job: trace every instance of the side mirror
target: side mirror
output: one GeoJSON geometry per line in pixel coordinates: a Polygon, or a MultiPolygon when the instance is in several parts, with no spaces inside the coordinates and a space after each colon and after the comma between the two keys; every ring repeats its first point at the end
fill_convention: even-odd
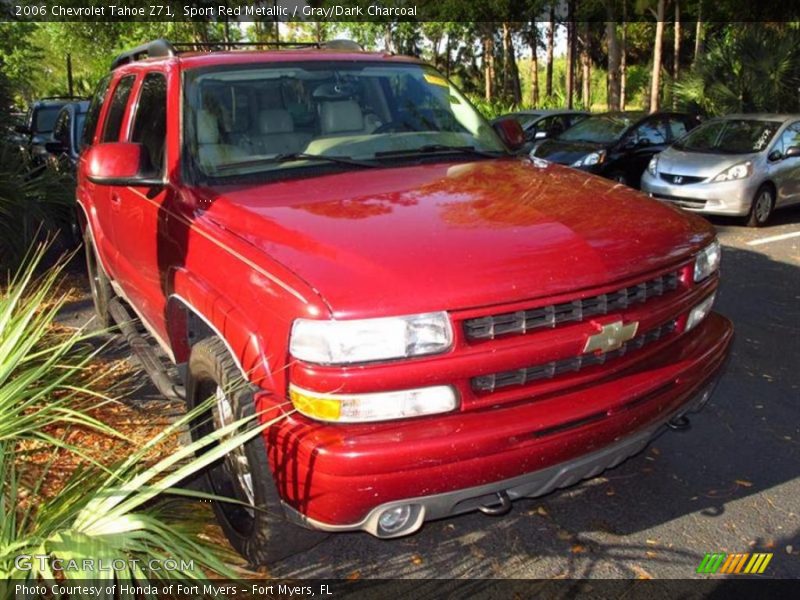
{"type": "Polygon", "coordinates": [[[514,119],[509,118],[507,119],[502,119],[494,123],[493,128],[507,147],[512,151],[516,151],[522,148],[525,142],[524,132],[519,122],[514,119]]]}
{"type": "Polygon", "coordinates": [[[767,157],[769,161],[774,162],[776,162],[780,160],[784,157],[780,150],[776,149],[769,153],[767,157]]]}
{"type": "Polygon", "coordinates": [[[784,154],[784,158],[789,158],[800,157],[800,146],[791,146],[786,150],[784,154]]]}
{"type": "Polygon", "coordinates": [[[116,186],[158,186],[164,183],[152,167],[146,147],[141,144],[122,142],[101,143],[90,148],[85,157],[87,164],[87,178],[93,183],[116,186]]]}
{"type": "Polygon", "coordinates": [[[45,148],[49,153],[54,154],[60,154],[68,150],[60,143],[62,142],[54,141],[44,143],[45,148]]]}

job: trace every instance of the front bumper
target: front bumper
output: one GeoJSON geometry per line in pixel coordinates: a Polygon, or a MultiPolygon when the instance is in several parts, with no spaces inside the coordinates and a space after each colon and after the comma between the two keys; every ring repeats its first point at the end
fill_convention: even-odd
{"type": "Polygon", "coordinates": [[[705,182],[681,185],[669,183],[660,178],[645,171],[642,177],[641,190],[657,199],[674,204],[687,210],[704,214],[736,216],[744,216],[749,213],[752,201],[758,187],[751,178],[738,181],[709,183],[705,182]]]}
{"type": "Polygon", "coordinates": [[[268,444],[273,470],[288,516],[299,524],[328,531],[362,530],[387,538],[414,532],[426,521],[471,511],[496,502],[498,492],[505,492],[509,499],[537,496],[595,475],[640,451],[668,422],[702,404],[721,371],[733,337],[732,324],[714,312],[690,334],[681,336],[658,354],[624,372],[589,387],[559,394],[557,398],[380,425],[341,426],[323,425],[293,414],[269,431],[268,444]],[[401,531],[382,536],[377,521],[386,509],[411,504],[413,518],[401,531]],[[544,426],[550,400],[575,409],[580,416],[556,427],[544,426]]]}

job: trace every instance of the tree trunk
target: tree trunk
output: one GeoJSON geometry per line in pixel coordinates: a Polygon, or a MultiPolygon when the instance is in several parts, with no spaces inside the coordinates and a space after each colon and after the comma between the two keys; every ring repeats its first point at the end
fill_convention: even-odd
{"type": "Polygon", "coordinates": [[[521,86],[520,81],[519,72],[516,60],[515,47],[514,49],[513,40],[509,45],[508,58],[510,74],[510,83],[513,100],[515,105],[520,106],[522,99],[521,86]]]}
{"type": "Polygon", "coordinates": [[[549,98],[552,94],[553,74],[553,58],[554,47],[555,15],[555,4],[552,4],[550,8],[549,26],[548,28],[546,50],[546,71],[545,96],[549,98]]]}
{"type": "Polygon", "coordinates": [[[538,34],[536,31],[536,23],[535,21],[530,24],[534,28],[530,45],[531,45],[532,56],[531,61],[531,107],[535,108],[539,102],[539,89],[538,66],[537,45],[538,47],[538,34]]]}
{"type": "Polygon", "coordinates": [[[613,7],[613,0],[607,3],[607,18],[610,20],[606,22],[606,35],[608,51],[607,97],[608,110],[613,111],[620,111],[620,54],[619,41],[617,37],[615,17],[613,7]]]}
{"type": "Polygon", "coordinates": [[[574,99],[574,85],[575,81],[574,68],[576,49],[576,24],[574,20],[574,16],[575,0],[569,0],[568,9],[567,31],[566,86],[567,105],[569,109],[573,109],[574,99]]]}
{"type": "Polygon", "coordinates": [[[449,33],[446,35],[445,58],[445,66],[446,74],[447,78],[450,78],[451,62],[451,37],[449,33]]]}
{"type": "MultiPolygon", "coordinates": [[[[673,84],[677,83],[680,75],[680,60],[681,38],[680,5],[680,0],[675,0],[675,12],[674,35],[673,69],[673,84]]],[[[675,94],[674,84],[673,86],[672,101],[673,110],[677,108],[677,98],[675,94]]]]}
{"type": "Polygon", "coordinates": [[[663,37],[665,10],[665,0],[658,0],[657,9],[657,16],[656,31],[654,47],[652,76],[651,77],[650,108],[651,113],[658,111],[659,107],[660,75],[662,56],[663,37]]]}
{"type": "Polygon", "coordinates": [[[680,0],[675,0],[675,12],[674,35],[673,69],[673,78],[676,82],[680,75],[680,62],[681,40],[680,4],[680,0]]]}
{"type": "Polygon", "coordinates": [[[503,49],[502,78],[502,94],[504,99],[508,99],[511,85],[511,77],[510,73],[511,63],[511,37],[509,23],[504,21],[502,25],[503,49]]]}
{"type": "Polygon", "coordinates": [[[623,18],[621,36],[620,59],[620,110],[625,110],[626,102],[627,67],[627,12],[626,3],[623,1],[623,18]]]}
{"type": "Polygon", "coordinates": [[[485,92],[485,101],[492,101],[494,89],[494,56],[493,58],[494,45],[491,33],[488,33],[484,39],[483,45],[484,47],[483,61],[485,92]]]}
{"type": "Polygon", "coordinates": [[[591,63],[589,51],[591,30],[589,21],[585,21],[582,25],[581,54],[580,58],[581,62],[582,78],[582,102],[584,110],[589,110],[591,102],[591,63]]]}
{"type": "Polygon", "coordinates": [[[698,5],[698,18],[696,26],[695,43],[693,60],[693,64],[697,63],[700,56],[703,52],[703,32],[702,9],[702,0],[699,0],[698,5]]]}

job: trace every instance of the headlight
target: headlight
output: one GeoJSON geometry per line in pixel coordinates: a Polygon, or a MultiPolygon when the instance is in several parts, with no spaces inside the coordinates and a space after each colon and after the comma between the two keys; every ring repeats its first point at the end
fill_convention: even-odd
{"type": "Polygon", "coordinates": [[[752,173],[752,163],[749,161],[734,165],[723,171],[713,178],[713,182],[723,182],[743,179],[750,176],[752,173]]]}
{"type": "Polygon", "coordinates": [[[721,257],[721,250],[719,242],[715,239],[713,242],[700,251],[696,257],[694,267],[694,281],[698,282],[703,280],[715,272],[719,268],[721,257]]]}
{"type": "Polygon", "coordinates": [[[685,329],[687,332],[694,328],[698,324],[709,314],[715,300],[716,292],[707,298],[694,307],[689,314],[685,329]]]}
{"type": "Polygon", "coordinates": [[[600,151],[593,152],[577,160],[571,165],[572,167],[591,166],[603,163],[607,153],[602,150],[600,151]]]}
{"type": "Polygon", "coordinates": [[[451,386],[435,386],[398,391],[358,394],[327,394],[308,391],[290,384],[289,396],[297,411],[311,418],[332,422],[367,422],[397,419],[449,412],[458,406],[457,394],[451,386]]]}
{"type": "Polygon", "coordinates": [[[647,170],[651,175],[655,176],[657,173],[658,164],[659,158],[658,160],[658,155],[654,155],[648,163],[647,170]]]}
{"type": "Polygon", "coordinates": [[[452,346],[453,334],[450,321],[446,312],[438,312],[410,316],[354,320],[320,320],[298,319],[294,322],[290,343],[290,354],[297,359],[320,364],[346,364],[416,356],[443,352],[452,346]]]}

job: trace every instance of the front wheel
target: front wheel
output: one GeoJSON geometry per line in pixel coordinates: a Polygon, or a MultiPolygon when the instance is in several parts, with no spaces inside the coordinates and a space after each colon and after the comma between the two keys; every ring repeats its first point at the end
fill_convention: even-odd
{"type": "Polygon", "coordinates": [[[765,184],[760,187],[756,193],[752,202],[751,209],[747,219],[747,225],[751,227],[763,227],[768,222],[774,207],[775,197],[774,192],[771,186],[765,184]]]}
{"type": "MultiPolygon", "coordinates": [[[[299,553],[320,542],[327,535],[291,524],[285,518],[279,495],[273,479],[263,436],[258,436],[229,453],[225,458],[210,466],[204,475],[204,483],[209,492],[217,496],[235,499],[238,503],[219,501],[213,502],[214,511],[221,526],[232,546],[253,565],[264,565],[299,553]]],[[[255,414],[252,390],[242,376],[225,345],[219,338],[207,338],[193,346],[190,357],[186,397],[191,410],[210,398],[214,399],[210,411],[198,418],[192,427],[192,436],[195,440],[233,422],[255,414]]]]}

